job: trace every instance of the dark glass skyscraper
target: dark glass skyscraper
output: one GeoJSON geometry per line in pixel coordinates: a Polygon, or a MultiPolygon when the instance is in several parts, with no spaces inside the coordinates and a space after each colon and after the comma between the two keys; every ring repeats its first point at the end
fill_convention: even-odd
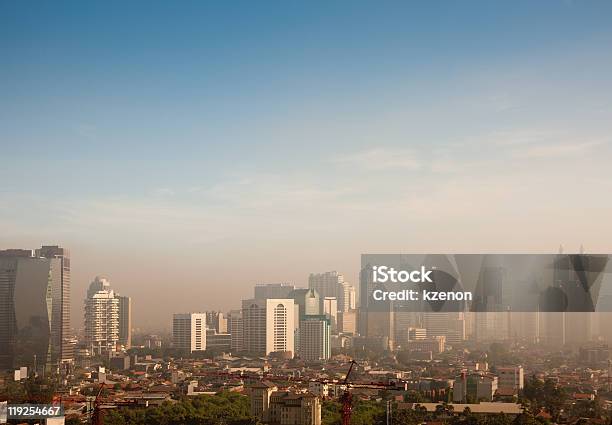
{"type": "Polygon", "coordinates": [[[6,370],[18,366],[28,366],[35,369],[39,372],[52,370],[63,361],[72,360],[72,351],[69,341],[70,317],[70,267],[67,250],[56,247],[43,247],[34,253],[30,250],[8,250],[0,251],[0,369],[6,370]]]}
{"type": "Polygon", "coordinates": [[[53,350],[52,355],[52,360],[54,364],[72,360],[74,357],[74,349],[70,339],[70,294],[71,280],[70,255],[68,249],[57,246],[44,246],[36,250],[36,256],[40,258],[46,258],[52,261],[53,266],[51,269],[53,285],[52,288],[52,296],[53,300],[52,309],[52,325],[51,330],[53,350]]]}

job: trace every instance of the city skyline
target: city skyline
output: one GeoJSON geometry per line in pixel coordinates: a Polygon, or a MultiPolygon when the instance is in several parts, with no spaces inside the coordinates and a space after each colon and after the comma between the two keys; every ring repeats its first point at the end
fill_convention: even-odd
{"type": "MultiPolygon", "coordinates": [[[[157,3],[122,5],[83,5],[76,2],[37,7],[21,2],[0,3],[0,48],[2,52],[0,114],[3,165],[0,169],[0,248],[14,248],[58,244],[73,250],[73,300],[83,300],[89,281],[98,274],[107,276],[121,293],[139,294],[133,322],[167,328],[166,318],[186,302],[189,310],[239,308],[227,300],[246,297],[254,283],[288,281],[305,288],[309,273],[336,270],[355,284],[362,252],[554,252],[559,243],[577,250],[582,243],[590,252],[610,252],[612,188],[607,172],[612,155],[612,59],[608,53],[612,38],[610,2],[544,1],[495,5],[479,1],[464,5],[388,3],[383,6],[278,4],[261,7],[246,3],[239,8],[185,1],[179,8],[157,3]],[[172,289],[161,306],[156,297],[170,285],[172,289]]],[[[73,303],[73,319],[81,317],[73,303]]]]}
{"type": "Polygon", "coordinates": [[[0,0],[0,423],[39,423],[63,425],[257,425],[593,425],[612,424],[612,178],[612,0],[421,2],[387,0],[380,2],[204,2],[200,0],[60,1],[0,0]]]}
{"type": "MultiPolygon", "coordinates": [[[[181,299],[183,307],[178,308],[166,307],[167,314],[159,314],[162,309],[156,309],[157,320],[142,319],[149,316],[149,311],[144,314],[136,314],[137,319],[133,321],[132,297],[121,297],[114,281],[113,286],[119,299],[126,298],[129,303],[131,329],[141,334],[161,331],[172,333],[172,327],[168,321],[174,314],[191,312],[198,313],[210,311],[220,312],[227,314],[235,310],[240,310],[240,306],[244,300],[252,299],[283,298],[301,291],[307,291],[318,284],[327,287],[326,291],[331,295],[338,314],[342,313],[343,309],[341,301],[343,291],[338,289],[337,285],[344,288],[346,284],[353,293],[353,306],[348,311],[353,311],[360,306],[355,302],[354,294],[358,292],[359,278],[350,281],[344,278],[346,274],[336,270],[309,272],[302,285],[282,278],[266,282],[262,281],[253,281],[245,292],[238,294],[236,298],[225,297],[224,302],[219,304],[203,303],[198,300],[191,300],[187,297],[181,299]],[[271,283],[280,281],[284,283],[271,283]]],[[[67,304],[71,306],[69,322],[76,333],[86,330],[83,318],[83,303],[87,303],[92,283],[91,278],[85,288],[89,288],[81,299],[69,298],[67,304]]],[[[28,253],[39,254],[40,249],[5,248],[0,246],[0,253],[4,250],[8,253],[13,251],[22,256],[28,253]]],[[[71,258],[74,258],[74,251],[56,245],[50,246],[43,245],[43,248],[60,249],[71,253],[71,258]]],[[[101,274],[93,277],[93,282],[109,280],[107,275],[101,274]]],[[[578,249],[564,253],[584,253],[584,246],[580,245],[578,249]]],[[[325,311],[324,301],[327,297],[320,297],[321,311],[325,311]]],[[[147,294],[138,292],[136,299],[136,303],[147,294]]],[[[74,262],[71,260],[71,275],[74,275],[74,262]]],[[[74,293],[74,286],[71,282],[69,292],[74,293]]],[[[608,297],[609,291],[606,285],[605,293],[608,297]]],[[[559,252],[563,251],[565,247],[559,246],[559,252]]],[[[334,328],[337,317],[333,317],[334,328]]],[[[359,277],[359,271],[354,273],[359,277]]],[[[123,286],[129,289],[131,286],[123,286]]],[[[605,311],[609,307],[603,307],[605,311]]],[[[606,302],[601,302],[607,306],[606,302]]]]}

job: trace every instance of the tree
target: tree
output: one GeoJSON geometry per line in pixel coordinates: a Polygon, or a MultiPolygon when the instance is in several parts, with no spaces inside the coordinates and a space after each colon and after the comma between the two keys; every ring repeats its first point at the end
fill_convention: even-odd
{"type": "Polygon", "coordinates": [[[250,415],[248,398],[233,392],[225,392],[217,395],[204,395],[182,400],[175,403],[167,402],[158,407],[143,409],[118,409],[110,411],[104,417],[105,425],[238,425],[258,425],[258,420],[250,415]]]}

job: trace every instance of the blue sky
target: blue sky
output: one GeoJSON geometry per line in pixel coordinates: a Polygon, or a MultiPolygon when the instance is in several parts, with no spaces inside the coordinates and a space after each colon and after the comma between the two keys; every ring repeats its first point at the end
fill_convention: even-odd
{"type": "MultiPolygon", "coordinates": [[[[612,3],[606,1],[478,2],[145,2],[50,2],[4,1],[0,9],[0,247],[35,246],[43,242],[59,242],[73,249],[76,294],[97,274],[106,274],[122,292],[135,292],[144,285],[161,288],[169,281],[206,299],[188,308],[234,308],[255,282],[289,280],[304,285],[308,272],[338,269],[354,280],[360,252],[427,251],[547,251],[561,243],[609,252],[611,200],[612,63],[612,3]],[[206,291],[222,281],[235,295],[236,301],[206,291]],[[271,259],[281,259],[282,266],[270,266],[271,259]],[[236,257],[244,266],[232,271],[236,257]]],[[[178,295],[168,303],[168,312],[183,301],[178,295]]],[[[142,296],[143,306],[155,302],[142,296]]]]}

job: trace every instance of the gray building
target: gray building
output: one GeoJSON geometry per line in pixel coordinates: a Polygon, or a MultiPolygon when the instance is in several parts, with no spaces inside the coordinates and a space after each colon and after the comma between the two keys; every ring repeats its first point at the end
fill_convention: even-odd
{"type": "Polygon", "coordinates": [[[132,305],[131,298],[126,296],[122,296],[116,293],[116,296],[119,301],[119,343],[127,349],[131,348],[132,319],[132,305]]]}
{"type": "Polygon", "coordinates": [[[289,293],[289,298],[293,298],[295,302],[299,309],[299,317],[301,321],[303,317],[313,315],[317,315],[321,314],[320,303],[320,299],[318,294],[316,290],[312,289],[297,289],[289,293]]]}
{"type": "Polygon", "coordinates": [[[235,353],[243,351],[244,347],[244,339],[242,311],[240,310],[233,310],[228,313],[227,318],[227,323],[228,331],[231,336],[231,351],[235,353]]]}
{"type": "Polygon", "coordinates": [[[284,299],[289,298],[289,294],[296,289],[294,285],[289,283],[272,283],[268,284],[256,284],[254,291],[254,299],[284,299]]]}

